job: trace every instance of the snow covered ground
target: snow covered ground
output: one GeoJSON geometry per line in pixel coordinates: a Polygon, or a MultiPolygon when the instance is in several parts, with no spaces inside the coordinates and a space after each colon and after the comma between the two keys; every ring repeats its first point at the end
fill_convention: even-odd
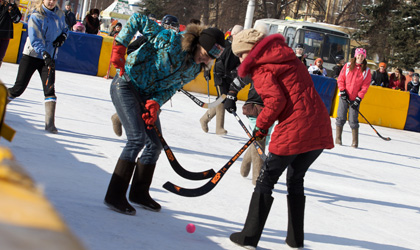
{"type": "MultiPolygon", "coordinates": [[[[115,112],[109,94],[110,81],[103,78],[57,71],[56,84],[57,103],[56,122],[59,134],[55,135],[44,132],[44,111],[43,94],[39,75],[35,73],[25,93],[7,106],[6,122],[18,131],[12,144],[2,139],[0,143],[10,148],[19,162],[45,190],[46,195],[72,230],[89,250],[136,249],[160,250],[164,249],[185,250],[243,249],[230,242],[228,235],[242,229],[253,188],[250,178],[242,178],[239,173],[241,157],[230,169],[213,191],[203,196],[195,198],[181,197],[168,192],[162,186],[167,180],[184,187],[199,187],[206,181],[189,181],[176,176],[163,152],[160,157],[151,189],[151,194],[162,206],[162,211],[158,213],[147,211],[137,207],[137,214],[133,217],[111,211],[102,203],[114,166],[125,143],[124,135],[120,138],[113,134],[110,117],[115,112]],[[189,223],[195,223],[197,230],[192,234],[187,233],[185,227],[189,223]]],[[[420,249],[419,231],[420,219],[420,133],[380,127],[375,127],[381,135],[393,138],[389,142],[381,140],[368,124],[360,124],[360,149],[350,148],[351,132],[347,123],[343,135],[343,145],[325,151],[309,170],[306,177],[305,249],[323,250],[354,249],[397,250],[420,249]]],[[[225,127],[229,133],[225,136],[215,136],[215,118],[210,124],[210,131],[207,135],[200,129],[199,118],[206,112],[182,93],[178,93],[163,108],[161,116],[164,137],[179,161],[187,170],[200,171],[212,168],[218,171],[247,140],[247,136],[232,115],[226,114],[225,127]]],[[[281,176],[273,194],[275,199],[259,245],[259,249],[288,249],[284,243],[287,221],[285,177],[281,176]]],[[[0,78],[9,87],[13,85],[19,65],[2,63],[0,78]]],[[[195,94],[206,102],[207,95],[195,94]]],[[[246,124],[246,117],[238,112],[246,124]]],[[[330,119],[334,129],[335,134],[334,119],[330,119]]]]}

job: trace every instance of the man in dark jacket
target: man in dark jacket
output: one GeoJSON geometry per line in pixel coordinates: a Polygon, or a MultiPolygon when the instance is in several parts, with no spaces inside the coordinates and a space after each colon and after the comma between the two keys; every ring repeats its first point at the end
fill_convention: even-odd
{"type": "Polygon", "coordinates": [[[389,83],[389,79],[388,74],[386,70],[386,63],[382,62],[379,65],[379,69],[373,72],[372,76],[371,85],[381,86],[384,87],[388,87],[389,83]]]}
{"type": "Polygon", "coordinates": [[[73,31],[73,26],[77,23],[76,20],[75,14],[71,11],[71,5],[70,1],[66,1],[65,4],[65,11],[64,11],[66,23],[67,23],[68,27],[69,30],[73,31]]]}
{"type": "Polygon", "coordinates": [[[20,20],[22,15],[15,3],[12,4],[4,0],[0,0],[0,68],[6,52],[9,42],[13,37],[13,23],[18,23],[20,20]]]}
{"type": "MultiPolygon", "coordinates": [[[[232,28],[231,35],[225,42],[225,49],[221,56],[216,60],[214,68],[214,81],[218,96],[228,93],[230,85],[236,76],[236,68],[239,66],[240,62],[237,56],[232,53],[231,45],[232,41],[234,35],[243,30],[243,26],[239,25],[236,25],[232,28]]],[[[223,104],[221,104],[214,108],[210,109],[204,114],[200,120],[201,126],[204,132],[208,133],[208,124],[215,115],[216,117],[216,135],[224,135],[228,133],[224,128],[224,111],[223,104]]]]}

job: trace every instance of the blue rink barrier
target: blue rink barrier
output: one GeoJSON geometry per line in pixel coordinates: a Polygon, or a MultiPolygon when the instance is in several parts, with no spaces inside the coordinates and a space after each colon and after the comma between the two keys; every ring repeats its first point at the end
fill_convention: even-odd
{"type": "Polygon", "coordinates": [[[416,132],[420,132],[420,96],[416,94],[410,93],[410,98],[409,105],[406,122],[403,130],[407,130],[416,132]]]}
{"type": "Polygon", "coordinates": [[[69,72],[91,75],[96,76],[98,71],[98,63],[102,45],[102,36],[90,34],[71,32],[69,32],[69,36],[63,46],[58,49],[58,56],[56,62],[56,69],[69,72]]]}
{"type": "Polygon", "coordinates": [[[315,88],[323,101],[330,115],[331,115],[332,109],[333,100],[334,100],[336,93],[337,83],[336,79],[317,75],[310,74],[314,83],[315,88]]]}

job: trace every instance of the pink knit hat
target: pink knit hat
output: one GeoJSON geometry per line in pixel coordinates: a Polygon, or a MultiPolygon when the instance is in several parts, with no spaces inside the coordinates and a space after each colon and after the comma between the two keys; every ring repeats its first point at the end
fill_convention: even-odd
{"type": "Polygon", "coordinates": [[[355,54],[354,57],[357,57],[358,54],[360,54],[364,55],[365,59],[366,57],[366,50],[362,48],[358,48],[355,50],[355,54]]]}

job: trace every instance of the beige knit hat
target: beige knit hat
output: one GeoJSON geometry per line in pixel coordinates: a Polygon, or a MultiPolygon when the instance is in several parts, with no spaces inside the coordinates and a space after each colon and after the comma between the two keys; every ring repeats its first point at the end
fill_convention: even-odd
{"type": "Polygon", "coordinates": [[[232,44],[232,50],[234,54],[238,56],[240,54],[251,51],[254,45],[265,37],[264,33],[256,29],[250,28],[252,29],[246,29],[240,32],[234,36],[232,44]]]}

